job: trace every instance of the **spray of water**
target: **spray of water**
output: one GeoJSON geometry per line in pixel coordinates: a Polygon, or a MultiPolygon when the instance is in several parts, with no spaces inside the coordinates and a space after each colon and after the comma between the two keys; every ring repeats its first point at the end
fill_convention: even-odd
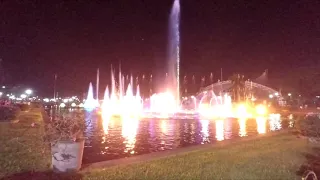
{"type": "Polygon", "coordinates": [[[174,3],[172,7],[169,22],[169,34],[168,65],[168,86],[174,95],[178,106],[180,103],[180,51],[180,4],[179,0],[174,0],[174,3]]]}
{"type": "Polygon", "coordinates": [[[98,105],[96,100],[94,99],[93,94],[93,87],[91,82],[89,85],[89,87],[87,97],[86,102],[85,100],[84,108],[90,110],[96,108],[98,105]]]}

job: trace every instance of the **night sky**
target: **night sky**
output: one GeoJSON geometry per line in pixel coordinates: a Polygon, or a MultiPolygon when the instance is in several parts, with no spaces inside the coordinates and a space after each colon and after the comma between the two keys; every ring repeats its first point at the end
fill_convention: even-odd
{"type": "MultiPolygon", "coordinates": [[[[38,90],[41,95],[52,95],[53,80],[54,74],[58,73],[58,87],[61,95],[69,95],[85,91],[90,81],[95,81],[96,68],[100,67],[101,75],[101,86],[104,87],[110,78],[110,64],[118,68],[120,61],[123,73],[163,75],[164,74],[167,56],[168,32],[168,19],[173,1],[165,0],[109,0],[105,2],[81,1],[25,1],[5,0],[0,2],[0,56],[3,60],[3,65],[6,72],[6,84],[24,84],[29,85],[38,90]]],[[[298,67],[312,67],[319,66],[320,60],[320,1],[305,0],[297,1],[290,0],[274,1],[231,1],[193,0],[181,0],[181,58],[182,76],[196,74],[200,77],[214,72],[214,76],[218,79],[220,68],[224,70],[224,77],[230,76],[234,72],[242,72],[248,77],[258,76],[267,68],[271,77],[280,78],[286,73],[291,73],[298,67]]]]}

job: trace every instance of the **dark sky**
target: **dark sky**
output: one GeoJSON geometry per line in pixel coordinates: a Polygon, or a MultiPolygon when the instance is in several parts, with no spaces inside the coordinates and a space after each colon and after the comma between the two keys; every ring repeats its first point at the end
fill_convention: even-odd
{"type": "MultiPolygon", "coordinates": [[[[82,1],[27,1],[5,0],[0,2],[0,56],[3,60],[4,68],[9,75],[7,79],[8,83],[17,84],[21,83],[29,85],[37,89],[43,95],[52,95],[53,77],[56,72],[59,77],[59,89],[67,95],[86,90],[89,82],[95,80],[96,67],[100,67],[102,87],[109,81],[110,67],[112,63],[116,68],[121,60],[124,73],[141,74],[145,73],[162,74],[166,62],[168,27],[168,19],[173,1],[165,0],[108,0],[104,2],[82,1]]],[[[229,76],[233,72],[242,72],[248,76],[257,75],[267,68],[272,76],[276,77],[285,72],[290,72],[300,66],[314,66],[320,64],[320,1],[316,0],[245,1],[181,0],[181,48],[182,74],[195,74],[204,75],[224,69],[224,76],[229,76]]]]}

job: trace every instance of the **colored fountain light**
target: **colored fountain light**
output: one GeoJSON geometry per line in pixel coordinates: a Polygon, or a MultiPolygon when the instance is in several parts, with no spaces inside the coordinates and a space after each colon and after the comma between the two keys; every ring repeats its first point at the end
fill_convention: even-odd
{"type": "MultiPolygon", "coordinates": [[[[232,117],[243,118],[243,119],[252,117],[253,115],[258,116],[263,116],[267,114],[267,108],[263,105],[251,106],[245,103],[233,104],[230,95],[226,94],[217,97],[213,91],[204,92],[203,94],[197,97],[193,96],[189,98],[183,98],[189,100],[191,100],[194,107],[190,110],[184,109],[182,101],[181,106],[177,106],[177,102],[174,94],[169,91],[157,93],[153,95],[145,101],[141,98],[140,93],[139,85],[135,88],[133,88],[133,78],[126,80],[120,71],[118,81],[116,79],[113,71],[111,71],[111,91],[107,85],[105,92],[103,102],[101,105],[101,113],[103,117],[118,117],[127,119],[148,117],[155,118],[177,118],[177,115],[182,114],[183,118],[195,118],[199,117],[203,119],[220,119],[232,117]],[[200,115],[195,117],[196,114],[200,115]]],[[[97,102],[93,97],[92,85],[90,83],[87,100],[86,100],[84,105],[86,109],[93,109],[98,106],[97,102]]]]}
{"type": "Polygon", "coordinates": [[[257,115],[262,116],[267,114],[267,108],[264,106],[260,104],[261,105],[257,105],[256,107],[256,111],[257,115]]]}
{"type": "Polygon", "coordinates": [[[131,117],[140,117],[143,107],[143,102],[140,96],[139,87],[138,85],[136,89],[136,93],[134,96],[133,90],[133,86],[132,88],[133,80],[131,76],[130,81],[128,84],[126,91],[124,91],[124,83],[125,85],[124,79],[124,75],[123,77],[120,71],[119,76],[119,81],[118,83],[119,85],[117,89],[116,85],[116,81],[113,70],[111,73],[111,93],[109,92],[109,88],[107,87],[105,91],[104,98],[101,108],[102,110],[102,114],[105,116],[131,117]]]}
{"type": "MultiPolygon", "coordinates": [[[[250,117],[253,115],[263,116],[267,114],[267,107],[260,105],[254,108],[245,103],[235,105],[232,102],[231,96],[227,94],[221,94],[218,96],[212,91],[205,92],[198,96],[191,96],[191,98],[183,98],[182,102],[180,102],[180,0],[174,0],[170,14],[168,30],[168,54],[167,65],[168,75],[166,81],[161,89],[166,89],[166,91],[151,95],[145,102],[140,95],[139,84],[134,89],[133,77],[128,78],[124,78],[123,74],[119,70],[119,76],[116,78],[113,70],[111,70],[111,89],[109,90],[108,85],[106,88],[103,101],[101,105],[101,113],[104,118],[109,117],[119,117],[123,119],[137,119],[143,117],[170,118],[176,118],[178,114],[182,114],[183,118],[189,116],[193,118],[198,117],[206,119],[222,119],[230,117],[236,117],[244,119],[250,117]],[[188,103],[189,106],[194,106],[184,109],[183,103],[185,100],[190,101],[191,99],[191,105],[188,103]]],[[[99,106],[98,101],[94,99],[92,85],[90,82],[87,98],[84,105],[85,109],[94,109],[99,106]]],[[[97,78],[97,95],[98,93],[99,71],[98,69],[97,78]]],[[[221,122],[217,122],[217,126],[222,126],[221,122]]],[[[219,139],[223,139],[219,134],[219,139]]]]}
{"type": "Polygon", "coordinates": [[[203,118],[222,118],[231,117],[233,116],[233,112],[232,101],[230,96],[226,94],[223,96],[216,96],[214,92],[212,91],[208,91],[210,92],[204,92],[204,94],[200,100],[198,107],[195,108],[200,114],[203,118]]]}
{"type": "Polygon", "coordinates": [[[84,108],[87,110],[92,110],[98,107],[99,105],[98,101],[94,99],[93,94],[93,90],[92,83],[90,83],[89,86],[87,97],[86,101],[85,99],[84,108]]]}
{"type": "Polygon", "coordinates": [[[163,118],[167,118],[174,114],[177,110],[177,104],[175,100],[175,98],[173,94],[169,92],[165,92],[163,93],[153,94],[150,99],[150,107],[149,112],[159,113],[158,114],[158,116],[163,118]]]}

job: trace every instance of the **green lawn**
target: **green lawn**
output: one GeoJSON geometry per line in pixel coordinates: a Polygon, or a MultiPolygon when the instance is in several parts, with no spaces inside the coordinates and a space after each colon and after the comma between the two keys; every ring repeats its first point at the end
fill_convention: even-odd
{"type": "Polygon", "coordinates": [[[42,139],[42,135],[44,131],[42,120],[42,117],[40,111],[32,111],[28,112],[20,112],[19,117],[20,122],[16,123],[0,123],[0,141],[1,145],[0,152],[0,178],[7,175],[24,172],[31,171],[41,171],[48,170],[51,162],[50,155],[48,150],[48,146],[43,143],[42,139]],[[38,122],[40,125],[40,127],[35,127],[31,128],[31,122],[38,122]]]}
{"type": "Polygon", "coordinates": [[[305,160],[303,153],[310,151],[306,140],[299,139],[292,135],[285,134],[271,137],[267,137],[245,142],[230,143],[229,145],[218,146],[209,150],[198,151],[174,157],[152,161],[145,163],[107,168],[104,170],[97,170],[82,174],[85,179],[147,179],[158,180],[169,179],[175,180],[180,179],[199,179],[203,180],[208,179],[241,179],[245,180],[252,179],[268,179],[272,180],[279,179],[302,179],[296,175],[296,172],[305,160]]]}

